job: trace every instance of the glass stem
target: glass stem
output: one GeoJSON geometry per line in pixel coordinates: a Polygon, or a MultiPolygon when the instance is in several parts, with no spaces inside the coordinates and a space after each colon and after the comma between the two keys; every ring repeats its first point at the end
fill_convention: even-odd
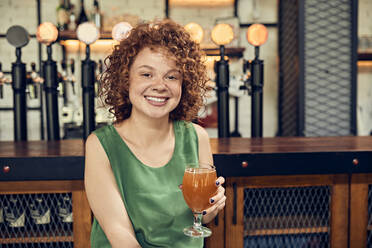
{"type": "Polygon", "coordinates": [[[200,229],[202,225],[201,220],[202,222],[202,214],[200,213],[194,213],[194,220],[193,227],[196,229],[200,229]]]}

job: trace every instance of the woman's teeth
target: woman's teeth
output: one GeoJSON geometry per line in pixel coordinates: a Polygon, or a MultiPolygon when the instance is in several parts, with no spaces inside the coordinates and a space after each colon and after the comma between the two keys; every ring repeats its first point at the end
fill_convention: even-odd
{"type": "Polygon", "coordinates": [[[149,97],[147,97],[145,98],[151,101],[160,102],[165,102],[166,98],[162,98],[152,97],[147,96],[149,97]]]}

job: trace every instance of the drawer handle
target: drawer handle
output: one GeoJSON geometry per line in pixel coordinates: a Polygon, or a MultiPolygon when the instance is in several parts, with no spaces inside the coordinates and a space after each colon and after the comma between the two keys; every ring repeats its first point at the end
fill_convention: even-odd
{"type": "Polygon", "coordinates": [[[6,165],[7,166],[3,166],[3,172],[5,173],[9,173],[10,171],[10,166],[6,165]]]}
{"type": "Polygon", "coordinates": [[[241,164],[242,167],[244,168],[248,167],[248,162],[247,161],[243,161],[241,164]]]}
{"type": "Polygon", "coordinates": [[[359,164],[359,160],[356,158],[354,158],[352,162],[353,164],[353,165],[357,166],[359,164]]]}

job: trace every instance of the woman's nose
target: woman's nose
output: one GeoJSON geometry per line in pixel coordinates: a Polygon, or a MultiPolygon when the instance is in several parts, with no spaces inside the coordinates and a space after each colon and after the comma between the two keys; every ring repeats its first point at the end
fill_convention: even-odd
{"type": "Polygon", "coordinates": [[[162,78],[157,78],[154,80],[153,87],[151,87],[155,90],[165,90],[166,88],[165,80],[162,78]]]}

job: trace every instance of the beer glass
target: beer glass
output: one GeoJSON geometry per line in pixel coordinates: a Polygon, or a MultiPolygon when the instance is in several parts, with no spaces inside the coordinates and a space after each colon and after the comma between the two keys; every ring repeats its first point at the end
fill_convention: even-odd
{"type": "Polygon", "coordinates": [[[213,165],[209,165],[201,164],[199,168],[195,168],[187,167],[185,170],[183,179],[182,188],[183,196],[187,204],[193,212],[194,216],[194,222],[192,226],[187,227],[183,230],[185,235],[192,237],[206,237],[211,236],[212,232],[209,228],[203,227],[201,223],[203,210],[204,210],[210,207],[209,199],[216,194],[217,188],[215,183],[217,179],[216,170],[213,165]]]}

